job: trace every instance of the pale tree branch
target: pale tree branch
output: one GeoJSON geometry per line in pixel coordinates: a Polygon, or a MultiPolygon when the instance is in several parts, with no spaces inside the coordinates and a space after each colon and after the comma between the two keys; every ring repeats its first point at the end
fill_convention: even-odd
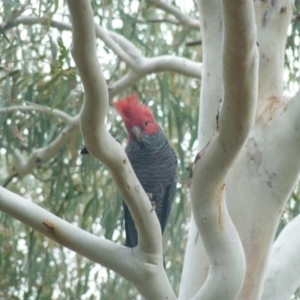
{"type": "Polygon", "coordinates": [[[127,156],[122,146],[114,140],[105,127],[105,120],[108,104],[108,93],[105,80],[101,71],[101,67],[97,59],[95,44],[95,28],[93,14],[89,0],[74,1],[70,0],[68,2],[72,20],[72,29],[73,41],[72,54],[78,70],[84,89],[85,97],[82,109],[80,115],[80,122],[82,134],[87,148],[90,154],[101,161],[108,167],[117,186],[130,210],[136,225],[138,233],[139,242],[138,246],[129,252],[133,259],[139,267],[131,270],[133,274],[131,280],[144,297],[148,299],[175,299],[175,295],[166,276],[163,266],[162,259],[162,245],[160,225],[148,197],[139,182],[130,164],[127,156]]]}
{"type": "Polygon", "coordinates": [[[177,20],[169,18],[158,18],[154,19],[147,19],[147,22],[154,23],[168,23],[176,25],[179,25],[180,24],[177,20]]]}
{"type": "MultiPolygon", "coordinates": [[[[140,80],[144,76],[153,72],[160,72],[168,70],[181,73],[185,75],[197,78],[201,78],[201,64],[186,59],[173,56],[164,56],[152,58],[145,58],[133,44],[121,36],[116,33],[107,31],[98,25],[95,25],[95,31],[97,36],[122,60],[127,63],[132,70],[119,80],[109,87],[109,93],[110,99],[140,80]]],[[[22,156],[21,152],[16,149],[14,152],[14,156],[17,162],[14,172],[20,176],[25,176],[31,172],[44,161],[50,159],[51,155],[55,155],[68,139],[78,123],[71,121],[69,116],[63,112],[53,108],[50,112],[67,122],[72,123],[72,125],[67,126],[63,132],[48,146],[34,151],[27,160],[22,156]]],[[[28,25],[39,24],[51,26],[60,30],[71,30],[71,24],[57,21],[46,18],[41,19],[36,17],[22,17],[17,18],[12,22],[8,23],[2,28],[6,30],[17,26],[20,24],[28,25]]],[[[50,109],[35,104],[33,104],[35,110],[45,112],[50,109]]],[[[1,108],[0,112],[9,112],[17,109],[17,107],[1,108]]],[[[19,109],[25,111],[31,110],[28,106],[19,109]]]]}
{"type": "MultiPolygon", "coordinates": [[[[52,26],[52,27],[62,31],[63,30],[71,31],[71,24],[47,18],[42,18],[25,16],[21,16],[3,26],[3,30],[7,30],[17,26],[21,24],[26,25],[30,25],[39,24],[47,26],[52,26]]],[[[127,53],[122,50],[112,39],[109,35],[107,30],[96,24],[95,29],[97,37],[101,39],[116,55],[130,66],[131,66],[131,60],[127,53]]]]}
{"type": "Polygon", "coordinates": [[[176,56],[165,55],[149,58],[143,56],[138,48],[132,43],[128,40],[122,36],[114,32],[109,32],[109,34],[120,46],[125,52],[129,54],[134,62],[132,69],[137,73],[145,75],[149,73],[154,73],[166,71],[173,71],[191,77],[200,79],[201,75],[202,63],[197,63],[185,58],[181,58],[176,56]]]}
{"type": "Polygon", "coordinates": [[[265,281],[261,300],[286,300],[291,299],[291,296],[300,285],[300,258],[299,254],[300,244],[300,216],[298,216],[287,224],[274,243],[272,247],[267,269],[265,277],[265,281]]]}
{"type": "Polygon", "coordinates": [[[72,123],[73,117],[70,116],[66,113],[60,110],[56,109],[52,109],[49,107],[44,106],[33,103],[29,103],[31,104],[27,106],[19,105],[11,106],[3,108],[0,108],[0,114],[3,113],[9,113],[18,111],[25,112],[34,112],[34,111],[50,113],[49,114],[57,117],[63,121],[64,122],[68,123],[72,123]]]}
{"type": "Polygon", "coordinates": [[[272,100],[272,98],[282,99],[284,84],[282,77],[285,67],[285,54],[286,48],[287,28],[290,26],[292,15],[294,8],[293,1],[289,0],[281,0],[277,2],[270,1],[264,2],[258,1],[254,1],[254,5],[256,13],[257,24],[257,41],[259,45],[260,63],[259,74],[259,78],[263,78],[263,84],[259,85],[258,105],[257,110],[257,115],[265,116],[265,108],[272,100]],[[276,51],[272,51],[272,49],[276,49],[276,51]]]}
{"type": "MultiPolygon", "coordinates": [[[[203,63],[199,111],[198,147],[199,151],[208,143],[216,129],[216,117],[220,104],[220,100],[223,95],[222,60],[223,34],[223,25],[222,6],[220,0],[198,0],[197,4],[200,18],[202,46],[202,59],[203,63]],[[210,24],[210,26],[205,25],[210,24]]],[[[179,296],[180,300],[190,299],[199,291],[199,287],[203,285],[207,276],[209,267],[207,261],[207,256],[205,252],[203,243],[197,227],[194,218],[191,218],[191,222],[188,237],[183,267],[179,296]]]]}
{"type": "Polygon", "coordinates": [[[167,55],[158,57],[150,58],[145,58],[141,59],[140,65],[136,64],[133,70],[131,70],[124,76],[109,87],[109,95],[111,99],[125,89],[131,86],[137,82],[143,77],[150,73],[155,73],[162,72],[166,70],[166,68],[171,71],[178,72],[179,69],[183,75],[192,77],[197,78],[201,78],[201,70],[202,64],[198,63],[194,63],[184,58],[180,58],[167,55]]]}
{"type": "Polygon", "coordinates": [[[224,93],[219,115],[217,119],[217,131],[211,140],[196,157],[193,169],[191,191],[193,214],[205,248],[210,267],[207,279],[200,291],[195,295],[194,299],[235,299],[242,287],[246,269],[245,256],[239,236],[230,218],[226,204],[226,177],[247,139],[254,122],[257,98],[258,70],[258,53],[256,43],[256,31],[253,1],[223,0],[224,39],[223,44],[223,73],[224,93]]]}
{"type": "Polygon", "coordinates": [[[100,238],[73,225],[61,219],[32,202],[1,187],[0,188],[0,210],[31,227],[48,237],[66,247],[92,260],[117,272],[126,278],[130,278],[131,272],[130,270],[134,269],[134,258],[130,249],[105,239],[100,238]]]}
{"type": "MultiPolygon", "coordinates": [[[[174,56],[160,56],[153,58],[147,58],[142,55],[139,49],[135,47],[132,43],[116,33],[104,29],[96,23],[95,27],[97,37],[101,39],[121,60],[125,62],[132,71],[136,73],[134,77],[139,79],[148,74],[154,72],[173,71],[191,77],[201,79],[201,71],[202,65],[201,63],[197,63],[187,59],[174,56]]],[[[18,17],[12,22],[7,23],[3,28],[5,30],[18,26],[20,24],[28,25],[39,24],[49,26],[49,25],[60,30],[71,30],[71,26],[70,24],[45,18],[41,19],[36,17],[18,17]]],[[[123,77],[117,82],[110,87],[110,98],[114,97],[117,93],[129,87],[137,81],[135,80],[128,80],[123,77]]]]}
{"type": "MultiPolygon", "coordinates": [[[[123,50],[124,52],[128,54],[133,62],[138,62],[138,61],[143,59],[144,58],[140,50],[132,43],[126,38],[119,34],[111,31],[107,33],[123,50]]],[[[133,69],[135,65],[136,64],[133,64],[133,69]]]]}
{"type": "MultiPolygon", "coordinates": [[[[297,159],[299,154],[300,140],[300,120],[299,116],[300,112],[300,88],[297,93],[290,100],[285,102],[274,99],[275,101],[271,103],[268,109],[269,114],[267,115],[272,118],[272,109],[271,105],[275,106],[280,114],[279,122],[278,126],[280,129],[280,131],[284,131],[284,136],[287,141],[282,141],[292,153],[292,163],[295,164],[295,158],[297,159]]],[[[276,131],[274,135],[279,135],[276,131]]],[[[297,163],[297,165],[297,170],[299,167],[297,163]]],[[[273,121],[276,122],[276,120],[273,121]]]]}
{"type": "Polygon", "coordinates": [[[150,73],[156,73],[166,71],[166,70],[171,71],[178,72],[184,75],[200,79],[201,78],[202,64],[194,62],[190,60],[184,58],[180,58],[175,56],[165,55],[157,57],[149,58],[144,57],[136,46],[128,40],[118,34],[113,32],[109,32],[109,34],[122,49],[127,53],[128,53],[133,61],[131,71],[123,77],[109,87],[109,94],[110,98],[112,98],[122,91],[128,87],[133,85],[143,77],[150,73]]]}
{"type": "Polygon", "coordinates": [[[27,159],[24,155],[23,156],[20,150],[16,148],[12,150],[12,154],[16,163],[13,170],[13,175],[15,176],[22,177],[27,175],[33,171],[37,167],[54,156],[66,143],[73,135],[77,133],[79,126],[79,115],[73,117],[62,111],[57,109],[51,109],[51,108],[33,103],[31,105],[25,106],[12,106],[4,108],[0,108],[0,113],[9,113],[17,111],[28,112],[36,111],[40,112],[44,112],[52,115],[57,117],[67,124],[65,127],[55,139],[45,147],[37,149],[35,149],[27,159]]]}
{"type": "Polygon", "coordinates": [[[22,177],[30,173],[37,167],[54,156],[66,143],[72,136],[72,135],[76,134],[79,127],[79,116],[74,116],[76,117],[72,117],[65,127],[55,139],[45,147],[37,149],[32,152],[28,158],[25,158],[18,149],[13,149],[13,154],[16,164],[14,168],[15,173],[20,177],[22,177]]]}
{"type": "Polygon", "coordinates": [[[223,64],[224,100],[222,104],[219,119],[220,133],[221,143],[225,151],[229,151],[230,155],[235,158],[241,147],[245,143],[254,122],[256,108],[258,89],[258,51],[256,43],[256,30],[254,10],[253,5],[251,1],[244,1],[242,5],[240,1],[233,1],[223,0],[224,31],[223,64]]]}
{"type": "MultiPolygon", "coordinates": [[[[277,225],[284,206],[290,195],[296,181],[299,177],[299,138],[295,137],[295,132],[299,135],[299,131],[293,123],[292,118],[286,118],[287,111],[281,94],[284,52],[284,48],[288,26],[293,7],[292,0],[282,0],[278,2],[253,2],[256,13],[257,40],[260,65],[259,71],[258,98],[257,109],[260,113],[257,119],[243,151],[234,165],[227,179],[227,204],[230,210],[230,214],[242,240],[247,260],[247,267],[245,280],[239,298],[259,299],[261,295],[269,250],[272,245],[277,225]]],[[[237,72],[237,78],[241,75],[237,72]]]]}
{"type": "Polygon", "coordinates": [[[199,21],[195,19],[190,17],[187,15],[183,13],[177,8],[169,4],[164,1],[154,1],[154,5],[164,11],[176,17],[180,23],[184,26],[189,27],[193,29],[199,30],[199,21]]]}
{"type": "Polygon", "coordinates": [[[135,67],[134,66],[134,63],[131,58],[129,54],[120,47],[113,39],[110,34],[111,32],[106,30],[99,25],[97,24],[95,24],[96,36],[102,40],[105,44],[108,47],[122,60],[131,68],[135,67]]]}
{"type": "Polygon", "coordinates": [[[141,76],[138,72],[135,72],[131,70],[129,72],[117,81],[110,86],[108,87],[109,91],[109,98],[111,99],[127,88],[133,85],[140,80],[141,76]]]}

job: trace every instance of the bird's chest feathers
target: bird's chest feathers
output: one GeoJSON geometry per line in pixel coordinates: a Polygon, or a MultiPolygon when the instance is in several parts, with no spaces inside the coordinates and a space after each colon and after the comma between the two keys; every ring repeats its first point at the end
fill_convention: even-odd
{"type": "Polygon", "coordinates": [[[175,173],[174,163],[172,163],[171,149],[167,141],[163,136],[159,136],[159,143],[153,136],[153,141],[149,140],[144,143],[140,143],[136,141],[132,141],[127,145],[126,150],[128,157],[135,172],[145,191],[151,193],[155,188],[155,191],[162,189],[171,181],[172,174],[175,173]]]}
{"type": "Polygon", "coordinates": [[[163,163],[166,158],[168,154],[165,150],[163,146],[163,145],[152,144],[151,142],[140,143],[136,141],[132,141],[126,148],[127,156],[128,154],[129,159],[133,165],[137,162],[139,164],[143,162],[144,165],[155,165],[163,163]]]}

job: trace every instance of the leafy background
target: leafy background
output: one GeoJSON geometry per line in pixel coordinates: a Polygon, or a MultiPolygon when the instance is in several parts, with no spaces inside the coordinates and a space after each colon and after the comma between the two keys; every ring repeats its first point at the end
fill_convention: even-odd
{"type": "MultiPolygon", "coordinates": [[[[20,178],[15,176],[13,152],[17,149],[27,159],[34,149],[45,147],[58,136],[66,124],[51,112],[46,113],[37,111],[23,112],[18,110],[12,113],[0,112],[0,182],[8,188],[70,222],[96,235],[123,244],[125,238],[120,196],[105,166],[89,156],[81,156],[79,152],[83,145],[80,133],[76,133],[57,154],[27,176],[20,178]]],[[[20,16],[47,18],[70,23],[69,14],[63,1],[1,1],[0,8],[1,39],[0,44],[0,107],[21,106],[33,103],[61,110],[73,117],[79,113],[83,99],[83,91],[70,52],[71,35],[69,31],[60,31],[46,24],[12,26],[12,22],[20,16]]],[[[101,299],[123,299],[126,291],[126,299],[138,299],[135,288],[113,272],[109,271],[66,249],[5,214],[0,213],[0,299],[101,299]]],[[[176,198],[164,237],[164,249],[168,275],[173,287],[178,291],[191,210],[189,201],[188,182],[189,169],[197,148],[198,103],[200,84],[198,80],[171,72],[148,75],[121,93],[120,97],[133,92],[138,93],[142,101],[150,106],[179,157],[179,179],[176,198]]],[[[96,22],[105,28],[121,34],[138,47],[144,56],[151,57],[167,54],[188,58],[195,61],[201,61],[200,32],[180,25],[175,17],[155,7],[153,1],[107,1],[92,1],[96,22]],[[196,46],[191,46],[191,41],[196,41],[196,46]]],[[[295,1],[295,18],[290,28],[286,54],[286,90],[291,91],[296,88],[299,75],[299,1],[295,1]]],[[[125,63],[120,60],[98,39],[97,48],[108,87],[127,74],[129,70],[125,63]]],[[[114,137],[125,146],[127,138],[124,126],[110,105],[107,117],[107,126],[114,137]]],[[[297,186],[287,206],[277,232],[279,232],[290,219],[299,214],[300,192],[297,186]]],[[[185,12],[197,19],[197,14],[193,2],[189,8],[180,1],[171,2],[185,12]]]]}

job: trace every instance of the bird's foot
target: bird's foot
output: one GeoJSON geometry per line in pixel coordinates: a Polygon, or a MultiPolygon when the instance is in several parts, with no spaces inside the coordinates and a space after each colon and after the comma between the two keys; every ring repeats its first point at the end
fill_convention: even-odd
{"type": "Polygon", "coordinates": [[[149,199],[151,200],[153,198],[153,194],[151,193],[146,193],[149,199]]]}
{"type": "Polygon", "coordinates": [[[151,208],[150,212],[154,211],[156,209],[156,205],[155,201],[151,201],[152,208],[151,208]]]}
{"type": "Polygon", "coordinates": [[[152,197],[153,199],[153,194],[151,193],[146,193],[151,203],[152,207],[150,211],[151,212],[155,210],[156,206],[156,205],[155,201],[151,201],[152,197]]]}

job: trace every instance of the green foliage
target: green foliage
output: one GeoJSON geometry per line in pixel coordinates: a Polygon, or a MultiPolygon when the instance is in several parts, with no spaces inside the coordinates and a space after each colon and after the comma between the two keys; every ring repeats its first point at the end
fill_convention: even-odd
{"type": "MultiPolygon", "coordinates": [[[[46,147],[59,135],[66,125],[52,110],[58,109],[73,117],[79,113],[83,99],[83,92],[69,51],[70,33],[57,30],[46,24],[11,26],[12,22],[25,11],[27,15],[70,22],[67,9],[59,5],[58,1],[39,1],[39,5],[30,1],[25,5],[15,2],[5,1],[0,9],[2,17],[1,24],[3,28],[0,46],[1,55],[0,72],[0,107],[25,106],[35,103],[50,108],[50,112],[40,112],[36,110],[0,113],[0,164],[1,170],[0,183],[7,183],[7,188],[31,200],[60,217],[96,235],[124,244],[123,215],[120,196],[106,167],[89,156],[82,157],[79,152],[83,145],[81,136],[78,132],[51,158],[23,178],[15,177],[14,151],[18,149],[26,161],[35,149],[46,147]]],[[[1,272],[0,299],[101,299],[124,299],[124,290],[128,299],[136,299],[137,292],[132,285],[117,275],[75,254],[4,214],[0,212],[0,268],[1,272]]],[[[198,113],[199,82],[171,72],[148,75],[133,86],[122,92],[121,97],[128,93],[137,92],[142,100],[150,106],[180,158],[179,181],[176,200],[164,238],[165,257],[167,264],[167,271],[173,286],[178,290],[190,213],[188,187],[188,173],[196,147],[198,113]]],[[[115,1],[92,2],[96,21],[105,28],[118,32],[135,44],[145,56],[149,57],[166,54],[176,55],[198,60],[197,49],[184,46],[186,41],[197,37],[200,33],[166,22],[155,22],[151,20],[166,17],[164,13],[145,1],[115,1]]],[[[110,86],[130,70],[101,41],[97,41],[99,57],[107,81],[110,86]]],[[[107,126],[114,137],[125,146],[127,138],[124,127],[114,110],[109,107],[107,126]]]]}
{"type": "Polygon", "coordinates": [[[300,31],[300,0],[295,0],[294,5],[294,9],[292,21],[287,39],[285,58],[286,75],[286,88],[289,92],[293,95],[298,88],[299,84],[300,68],[299,59],[300,31]]]}
{"type": "MultiPolygon", "coordinates": [[[[51,158],[23,178],[15,177],[15,167],[14,151],[18,149],[26,160],[35,149],[46,147],[64,130],[65,123],[53,113],[53,109],[58,109],[73,117],[79,113],[83,99],[83,93],[69,50],[71,33],[51,28],[50,24],[22,25],[14,27],[11,22],[23,14],[38,17],[70,22],[68,9],[58,1],[29,1],[25,5],[17,1],[2,1],[0,8],[1,31],[0,50],[0,108],[29,105],[34,103],[51,108],[50,112],[20,111],[0,113],[0,169],[0,183],[7,183],[7,188],[31,200],[60,217],[98,236],[123,244],[124,240],[123,216],[120,196],[106,167],[89,156],[80,156],[79,151],[84,146],[79,131],[51,158]]],[[[126,299],[136,299],[137,292],[130,283],[114,273],[77,255],[4,214],[0,212],[0,299],[101,299],[126,299]]],[[[150,106],[177,153],[179,158],[179,179],[176,198],[164,237],[164,250],[168,276],[174,288],[178,292],[190,214],[188,183],[189,169],[197,148],[198,103],[200,82],[172,72],[156,74],[150,74],[124,91],[119,96],[134,92],[138,93],[141,99],[150,106]]],[[[126,37],[147,57],[169,54],[201,61],[201,47],[187,47],[186,42],[199,39],[199,32],[168,21],[175,18],[156,8],[151,1],[133,1],[108,0],[91,2],[97,23],[126,37]]],[[[96,41],[99,57],[108,85],[112,85],[130,71],[101,41],[96,41]]],[[[299,35],[299,19],[291,26],[291,33],[288,39],[287,57],[288,83],[295,82],[300,69],[294,62],[298,60],[298,45],[294,41],[299,35]]],[[[125,145],[127,137],[124,127],[111,106],[107,114],[107,126],[116,140],[125,145]]],[[[284,226],[286,221],[299,213],[299,191],[298,187],[292,196],[279,230],[284,226]]],[[[294,4],[298,15],[299,0],[294,4]]],[[[190,15],[194,16],[195,10],[191,9],[190,15]]]]}

